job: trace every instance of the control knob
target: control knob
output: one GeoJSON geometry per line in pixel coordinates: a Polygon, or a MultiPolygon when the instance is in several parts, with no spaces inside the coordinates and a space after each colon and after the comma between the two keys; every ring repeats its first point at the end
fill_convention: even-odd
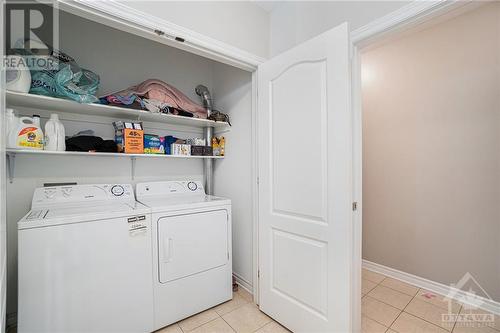
{"type": "Polygon", "coordinates": [[[197,184],[194,182],[188,182],[187,186],[189,190],[194,191],[198,188],[197,184]]]}
{"type": "Polygon", "coordinates": [[[123,187],[124,186],[118,185],[114,185],[111,189],[111,193],[115,196],[121,196],[123,195],[125,191],[123,187]]]}

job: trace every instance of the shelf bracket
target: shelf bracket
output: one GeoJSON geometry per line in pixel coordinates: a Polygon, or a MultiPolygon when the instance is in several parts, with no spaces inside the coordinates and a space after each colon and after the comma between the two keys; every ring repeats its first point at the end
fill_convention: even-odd
{"type": "MultiPolygon", "coordinates": [[[[213,195],[213,159],[209,158],[205,158],[203,159],[204,169],[204,174],[205,190],[206,194],[211,195],[213,195]]],[[[213,136],[213,132],[214,132],[212,127],[205,127],[203,131],[204,136],[206,140],[206,145],[211,145],[212,138],[213,136]]]]}
{"type": "Polygon", "coordinates": [[[136,158],[137,157],[133,156],[131,158],[131,179],[134,180],[135,180],[136,163],[136,158]]]}
{"type": "Polygon", "coordinates": [[[6,157],[7,157],[8,178],[10,183],[12,184],[14,179],[15,165],[15,153],[10,153],[12,152],[8,153],[7,153],[6,157]]]}

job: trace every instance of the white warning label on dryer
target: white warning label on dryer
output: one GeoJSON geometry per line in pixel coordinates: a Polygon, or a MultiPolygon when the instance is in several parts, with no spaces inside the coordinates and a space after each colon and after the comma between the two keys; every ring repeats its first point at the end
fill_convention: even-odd
{"type": "Polygon", "coordinates": [[[143,216],[137,216],[128,218],[128,221],[129,235],[132,236],[138,235],[145,234],[147,230],[146,215],[141,215],[143,216]]]}

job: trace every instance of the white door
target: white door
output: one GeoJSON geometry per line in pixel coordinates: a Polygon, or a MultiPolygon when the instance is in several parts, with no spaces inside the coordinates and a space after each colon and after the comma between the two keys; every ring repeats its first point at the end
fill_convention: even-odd
{"type": "Polygon", "coordinates": [[[350,71],[348,24],[343,24],[270,60],[259,67],[258,74],[259,196],[259,237],[260,309],[294,332],[352,332],[351,314],[352,231],[351,140],[350,71]]]}

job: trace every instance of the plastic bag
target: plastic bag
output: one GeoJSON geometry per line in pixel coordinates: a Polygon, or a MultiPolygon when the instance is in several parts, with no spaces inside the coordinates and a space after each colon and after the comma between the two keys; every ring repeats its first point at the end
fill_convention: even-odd
{"type": "MultiPolygon", "coordinates": [[[[92,71],[81,68],[72,57],[60,51],[48,46],[51,54],[47,56],[51,61],[45,63],[51,64],[51,68],[41,68],[31,69],[31,75],[32,79],[31,84],[30,93],[54,97],[70,99],[82,103],[93,103],[99,101],[95,95],[99,86],[100,80],[99,76],[92,71]]],[[[26,56],[34,56],[25,50],[21,55],[26,56]]]]}

